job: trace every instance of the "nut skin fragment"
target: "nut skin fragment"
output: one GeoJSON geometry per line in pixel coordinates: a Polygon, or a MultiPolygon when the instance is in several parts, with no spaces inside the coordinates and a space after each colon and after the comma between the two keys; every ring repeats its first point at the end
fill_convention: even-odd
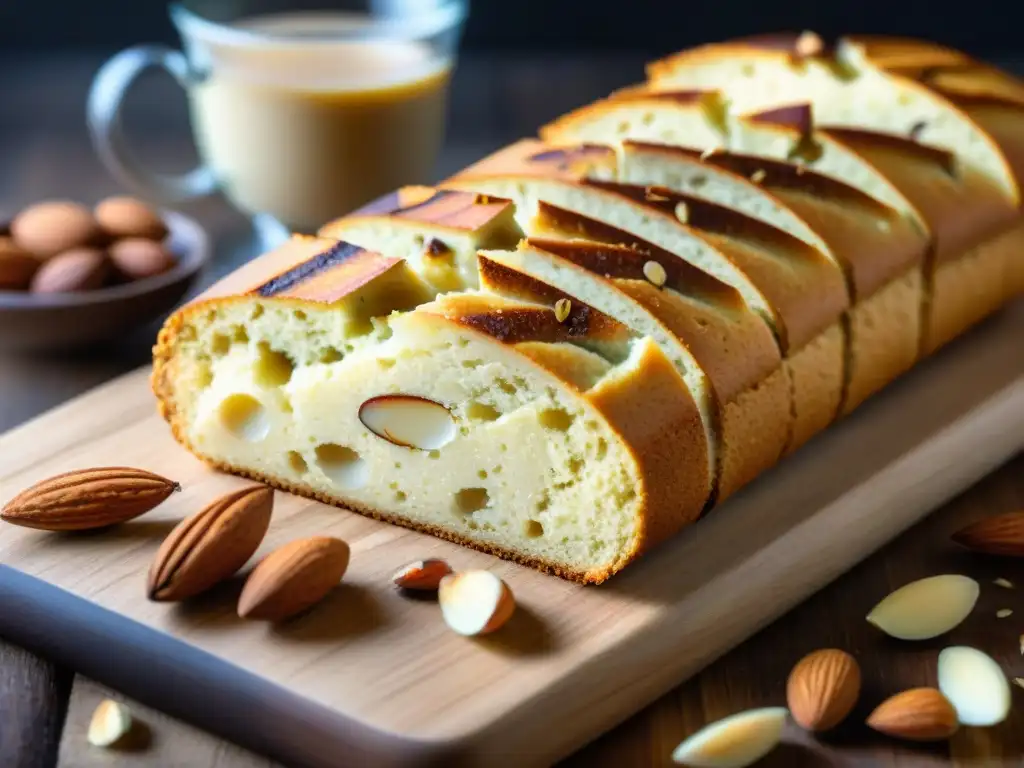
{"type": "Polygon", "coordinates": [[[931,741],[948,739],[958,730],[959,724],[956,711],[950,701],[939,690],[932,688],[916,688],[899,693],[886,700],[873,711],[867,720],[867,725],[875,730],[893,737],[916,741],[931,741]]]}
{"type": "Polygon", "coordinates": [[[248,578],[239,599],[238,614],[241,618],[269,621],[281,621],[305,611],[320,601],[342,580],[350,559],[350,547],[343,541],[333,537],[317,536],[291,542],[273,551],[256,566],[248,578]]]}
{"type": "Polygon", "coordinates": [[[425,559],[410,563],[397,570],[392,577],[392,582],[398,589],[421,593],[437,592],[440,586],[441,580],[453,572],[448,563],[440,559],[425,559]]]}
{"type": "Polygon", "coordinates": [[[796,664],[790,674],[787,685],[787,702],[794,720],[806,730],[820,732],[832,729],[847,717],[854,707],[859,697],[861,686],[861,674],[857,661],[849,654],[839,649],[824,649],[809,654],[796,664]]]}
{"type": "Polygon", "coordinates": [[[72,471],[60,474],[37,483],[11,499],[0,511],[0,519],[15,525],[47,531],[81,531],[103,528],[130,520],[152,510],[180,489],[180,484],[147,471],[128,467],[107,467],[72,471]]]}
{"type": "Polygon", "coordinates": [[[202,593],[236,573],[257,550],[269,527],[273,505],[273,490],[265,486],[251,486],[222,496],[200,512],[185,519],[172,530],[159,549],[149,572],[147,591],[149,599],[156,601],[180,601],[202,593]]]}

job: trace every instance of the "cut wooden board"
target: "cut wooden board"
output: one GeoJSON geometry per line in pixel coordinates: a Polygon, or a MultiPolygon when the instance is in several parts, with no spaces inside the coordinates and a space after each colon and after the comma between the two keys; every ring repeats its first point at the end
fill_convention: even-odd
{"type": "Polygon", "coordinates": [[[285,494],[278,495],[274,521],[262,551],[307,534],[329,532],[352,543],[351,571],[327,603],[305,617],[276,628],[234,617],[237,581],[183,607],[153,604],[144,599],[145,572],[161,539],[178,520],[243,481],[211,472],[176,446],[154,413],[144,370],[119,379],[0,438],[0,504],[36,480],[76,467],[121,464],[144,467],[181,481],[185,489],[151,515],[100,535],[52,535],[4,525],[0,538],[0,633],[152,705],[293,765],[530,765],[550,763],[642,707],[794,605],[1024,447],[1024,306],[1018,303],[910,374],[702,521],[601,587],[577,586],[438,540],[285,494]],[[447,631],[433,603],[405,600],[391,590],[387,578],[400,564],[427,556],[446,557],[456,568],[491,567],[510,583],[521,605],[511,624],[492,637],[473,641],[447,631]]]}

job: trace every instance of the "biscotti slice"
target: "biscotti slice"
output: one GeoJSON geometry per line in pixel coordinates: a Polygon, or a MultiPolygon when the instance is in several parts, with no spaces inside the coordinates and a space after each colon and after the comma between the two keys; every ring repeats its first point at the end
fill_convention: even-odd
{"type": "MultiPolygon", "coordinates": [[[[442,186],[471,190],[514,200],[518,224],[527,232],[540,203],[544,202],[579,216],[588,223],[586,232],[579,235],[591,240],[600,229],[604,233],[603,242],[628,245],[645,254],[655,273],[664,270],[680,276],[675,285],[684,287],[687,296],[731,315],[744,303],[766,323],[771,323],[772,310],[767,298],[735,264],[726,257],[716,245],[679,221],[675,214],[635,200],[622,192],[605,189],[586,183],[576,183],[541,176],[511,175],[478,175],[467,171],[445,181],[442,186]]],[[[764,468],[775,463],[788,444],[792,430],[792,397],[787,368],[779,367],[767,383],[758,387],[757,396],[743,400],[752,409],[760,409],[760,415],[751,414],[749,421],[765,422],[769,413],[786,412],[788,420],[786,428],[765,437],[778,444],[761,442],[750,444],[749,466],[764,468]]],[[[776,342],[766,324],[763,343],[774,348],[773,356],[778,361],[782,360],[776,342]]]]}
{"type": "Polygon", "coordinates": [[[798,35],[777,35],[706,45],[683,51],[648,65],[648,88],[670,91],[721,90],[726,94],[735,113],[757,112],[797,103],[813,104],[816,122],[822,126],[853,127],[904,136],[913,136],[918,142],[955,152],[998,184],[1010,200],[1019,204],[1019,188],[1005,156],[993,138],[971,117],[942,96],[916,82],[879,68],[871,59],[870,53],[853,38],[841,38],[829,47],[813,33],[798,35]]]}
{"type": "Polygon", "coordinates": [[[594,307],[643,335],[653,339],[695,391],[705,393],[710,401],[716,478],[711,502],[720,503],[776,463],[783,444],[778,437],[787,431],[791,415],[778,405],[782,379],[777,352],[765,335],[765,326],[738,301],[730,312],[721,306],[713,309],[689,297],[684,273],[672,266],[679,262],[666,258],[666,283],[662,286],[653,285],[644,272],[651,255],[633,248],[578,239],[561,241],[529,238],[515,252],[483,251],[480,255],[481,280],[486,290],[548,305],[557,310],[559,302],[594,307]]]}
{"type": "Polygon", "coordinates": [[[356,211],[324,225],[319,232],[319,236],[342,240],[406,260],[410,266],[439,293],[477,287],[476,251],[481,248],[513,248],[524,235],[515,222],[513,205],[508,201],[455,190],[441,190],[424,186],[408,186],[386,195],[356,211]]]}
{"type": "Polygon", "coordinates": [[[691,400],[680,396],[679,375],[655,343],[596,313],[569,325],[558,321],[551,309],[488,295],[456,294],[392,315],[375,282],[391,288],[420,281],[405,262],[334,241],[303,239],[255,261],[170,317],[162,331],[154,356],[154,389],[176,438],[199,457],[220,468],[584,581],[599,582],[698,516],[702,504],[680,505],[693,471],[676,450],[685,434],[703,435],[691,400]],[[369,304],[382,316],[366,318],[369,304]]]}
{"type": "MultiPolygon", "coordinates": [[[[731,116],[718,93],[643,93],[609,99],[577,110],[542,128],[542,138],[555,144],[602,143],[618,146],[627,140],[648,141],[697,149],[705,158],[718,154],[760,157],[789,164],[793,175],[809,170],[852,186],[888,207],[906,221],[898,230],[928,232],[917,210],[878,169],[833,138],[815,131],[804,108],[744,117],[731,116]]],[[[883,251],[883,259],[874,260],[884,278],[871,292],[859,291],[852,297],[859,307],[860,328],[851,328],[851,334],[864,333],[861,341],[870,345],[872,361],[862,368],[858,385],[849,387],[843,408],[847,412],[911,367],[918,358],[922,337],[921,314],[925,301],[923,270],[929,243],[926,235],[921,236],[917,251],[883,251]],[[911,261],[899,263],[905,254],[911,261]]],[[[762,179],[758,167],[747,178],[762,179]]]]}

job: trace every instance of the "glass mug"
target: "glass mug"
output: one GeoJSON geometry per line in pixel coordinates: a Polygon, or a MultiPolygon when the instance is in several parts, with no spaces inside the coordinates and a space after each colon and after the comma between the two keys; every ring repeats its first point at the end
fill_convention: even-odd
{"type": "Polygon", "coordinates": [[[443,138],[447,89],[469,0],[301,0],[188,0],[170,5],[170,15],[183,41],[183,53],[160,45],[139,45],[116,54],[96,75],[88,100],[88,124],[96,150],[110,171],[141,194],[169,204],[220,190],[236,207],[250,215],[267,245],[286,237],[287,231],[314,232],[324,223],[404,184],[428,182],[443,138]],[[203,165],[179,177],[152,173],[133,160],[120,127],[121,102],[134,79],[148,67],[163,67],[187,90],[192,128],[203,165]]]}

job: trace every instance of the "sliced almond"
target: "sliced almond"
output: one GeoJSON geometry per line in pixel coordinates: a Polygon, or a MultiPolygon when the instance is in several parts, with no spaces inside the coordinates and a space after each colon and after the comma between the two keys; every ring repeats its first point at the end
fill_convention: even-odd
{"type": "Polygon", "coordinates": [[[508,621],[515,609],[515,602],[511,590],[497,575],[485,570],[472,570],[448,575],[441,579],[438,596],[443,617],[448,626],[459,635],[472,636],[487,634],[498,629],[508,621]]]}
{"type": "Polygon", "coordinates": [[[992,726],[1005,720],[1009,712],[1011,701],[1011,691],[1005,674],[998,664],[985,653],[967,646],[952,646],[941,651],[938,660],[938,687],[951,702],[962,724],[972,726],[992,726]]]}
{"type": "Polygon", "coordinates": [[[780,706],[750,710],[735,714],[708,725],[679,744],[672,754],[673,762],[705,768],[744,768],[763,758],[779,744],[788,711],[780,706]]]}
{"type": "Polygon", "coordinates": [[[667,274],[665,268],[659,263],[650,259],[644,263],[642,270],[645,277],[649,282],[658,287],[664,286],[667,280],[667,274]]]}
{"type": "Polygon", "coordinates": [[[980,585],[974,580],[958,574],[948,574],[922,579],[908,584],[893,592],[874,607],[867,617],[867,621],[873,624],[890,636],[906,640],[921,640],[933,638],[951,630],[962,622],[974,608],[980,591],[980,585]]]}
{"type": "Polygon", "coordinates": [[[996,615],[998,619],[1007,618],[1014,614],[1012,609],[1005,608],[1003,609],[997,610],[996,615]]]}
{"type": "Polygon", "coordinates": [[[437,450],[453,440],[457,433],[454,417],[446,407],[429,399],[411,395],[396,394],[377,396],[364,402],[359,411],[359,420],[374,434],[396,445],[421,450],[437,450]]]}
{"type": "Polygon", "coordinates": [[[565,298],[560,298],[555,304],[554,310],[557,321],[560,323],[564,322],[569,316],[571,309],[571,301],[565,298]]]}
{"type": "Polygon", "coordinates": [[[120,702],[105,698],[96,708],[91,718],[87,733],[87,739],[90,744],[100,747],[106,747],[113,746],[130,732],[132,727],[132,717],[129,708],[120,702]]]}
{"type": "Polygon", "coordinates": [[[891,736],[916,741],[930,741],[947,739],[957,731],[959,724],[956,710],[945,694],[933,688],[915,688],[892,696],[877,707],[868,718],[867,725],[873,729],[891,736]]]}
{"type": "Polygon", "coordinates": [[[392,581],[397,588],[416,592],[435,592],[439,589],[442,579],[452,573],[452,569],[444,560],[434,558],[415,561],[404,566],[393,574],[392,581]]]}
{"type": "Polygon", "coordinates": [[[1014,584],[1007,579],[1001,577],[993,580],[993,584],[1001,587],[1007,589],[1014,589],[1014,584]]]}

